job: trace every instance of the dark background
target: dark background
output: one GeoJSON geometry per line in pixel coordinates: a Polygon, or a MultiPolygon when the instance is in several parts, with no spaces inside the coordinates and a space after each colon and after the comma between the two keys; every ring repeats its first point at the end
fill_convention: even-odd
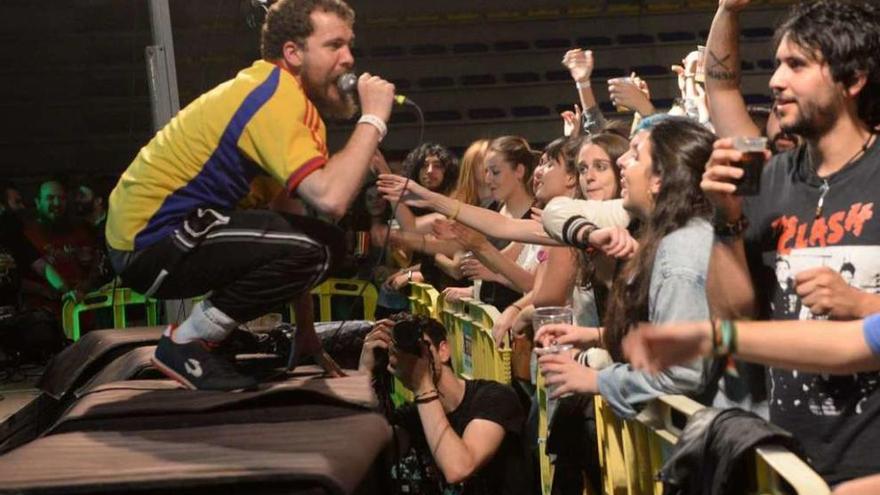
{"type": "MultiPolygon", "coordinates": [[[[420,103],[427,115],[426,138],[460,149],[476,138],[521,133],[537,147],[562,133],[558,112],[576,102],[575,88],[560,61],[565,50],[577,46],[594,49],[597,68],[592,81],[599,99],[609,112],[604,80],[635,71],[648,81],[657,107],[668,106],[678,89],[668,68],[705,40],[717,2],[713,0],[602,0],[576,1],[446,0],[442,2],[374,0],[351,0],[358,16],[356,26],[358,71],[371,71],[396,82],[398,90],[420,103]]],[[[151,42],[148,0],[78,0],[60,1],[4,0],[0,6],[1,115],[0,165],[4,178],[16,180],[28,193],[42,178],[60,174],[106,183],[108,188],[153,133],[144,52],[151,42]]],[[[181,108],[203,92],[228,79],[259,57],[259,33],[246,22],[255,12],[249,0],[170,0],[181,108]]],[[[756,0],[743,17],[744,92],[752,102],[768,101],[767,82],[772,70],[772,29],[790,2],[786,0],[756,0]]],[[[414,146],[418,137],[414,114],[404,109],[395,112],[384,147],[393,158],[414,146]]],[[[331,150],[343,144],[351,125],[329,123],[331,150]]]]}

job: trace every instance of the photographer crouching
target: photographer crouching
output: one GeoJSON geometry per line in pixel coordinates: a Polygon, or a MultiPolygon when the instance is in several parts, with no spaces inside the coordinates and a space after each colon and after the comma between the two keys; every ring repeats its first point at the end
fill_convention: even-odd
{"type": "Polygon", "coordinates": [[[523,494],[532,492],[532,481],[522,436],[524,414],[513,389],[500,383],[483,380],[462,380],[452,370],[446,332],[442,324],[427,317],[401,314],[378,322],[366,337],[360,359],[359,369],[377,380],[392,372],[414,395],[414,402],[403,406],[388,416],[396,431],[398,457],[392,470],[393,481],[403,493],[470,494],[523,494]]]}

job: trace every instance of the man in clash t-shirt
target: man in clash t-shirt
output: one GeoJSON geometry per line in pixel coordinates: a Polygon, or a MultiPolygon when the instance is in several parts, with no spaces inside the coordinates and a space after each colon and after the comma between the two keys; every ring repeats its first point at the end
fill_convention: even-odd
{"type": "MultiPolygon", "coordinates": [[[[759,195],[745,198],[734,194],[743,170],[735,165],[742,157],[729,138],[718,141],[704,177],[703,188],[718,208],[715,248],[708,287],[713,306],[728,316],[750,314],[777,319],[859,319],[880,309],[880,225],[873,206],[880,190],[880,149],[875,130],[880,122],[880,13],[872,3],[823,0],[795,6],[777,31],[777,68],[770,82],[775,100],[774,109],[784,132],[803,136],[803,145],[773,158],[763,171],[759,195]],[[790,300],[791,284],[798,300],[790,300]]],[[[770,368],[770,420],[797,436],[811,465],[831,484],[880,471],[880,460],[873,453],[880,440],[880,375],[876,372],[834,376],[770,368]]],[[[724,40],[735,39],[736,17],[749,0],[722,0],[707,47],[710,61],[706,69],[709,95],[723,93],[723,85],[739,79],[734,46],[724,40]]],[[[729,121],[721,129],[735,129],[729,121]]]]}

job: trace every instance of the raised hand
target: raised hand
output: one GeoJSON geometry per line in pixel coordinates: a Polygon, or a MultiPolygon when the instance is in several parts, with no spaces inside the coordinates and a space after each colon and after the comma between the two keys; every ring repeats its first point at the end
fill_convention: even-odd
{"type": "Polygon", "coordinates": [[[473,296],[473,287],[447,287],[442,293],[443,298],[448,302],[459,302],[463,298],[469,298],[473,296]]]}
{"type": "Polygon", "coordinates": [[[574,104],[574,111],[569,110],[559,113],[563,121],[563,135],[567,137],[576,137],[580,134],[581,128],[581,120],[582,112],[578,104],[574,104]]]}
{"type": "Polygon", "coordinates": [[[583,83],[589,82],[594,66],[593,52],[590,50],[584,50],[579,48],[575,48],[566,52],[562,61],[562,65],[569,69],[573,80],[583,83]]]}
{"type": "Polygon", "coordinates": [[[455,241],[461,245],[465,250],[476,251],[482,248],[489,243],[488,239],[482,234],[475,230],[454,221],[442,219],[436,219],[433,224],[433,232],[439,239],[455,241]]]}
{"type": "Polygon", "coordinates": [[[384,319],[377,322],[369,333],[365,336],[358,368],[361,372],[372,373],[375,368],[377,350],[384,350],[386,353],[390,347],[392,342],[391,329],[395,323],[392,320],[384,319]]]}
{"type": "MultiPolygon", "coordinates": [[[[608,87],[609,95],[613,103],[618,106],[622,106],[646,116],[652,114],[656,111],[647,94],[640,87],[638,81],[633,78],[616,78],[608,81],[608,87]]],[[[647,89],[646,82],[643,86],[647,89]]]]}
{"type": "Polygon", "coordinates": [[[471,280],[485,280],[494,281],[496,277],[496,274],[485,267],[479,260],[472,257],[470,257],[461,261],[459,268],[463,276],[471,280]]]}
{"type": "Polygon", "coordinates": [[[364,72],[358,79],[357,85],[359,98],[363,114],[371,114],[376,116],[387,122],[390,116],[394,95],[395,88],[394,85],[377,76],[364,72]]]}
{"type": "MultiPolygon", "coordinates": [[[[714,150],[707,165],[701,181],[701,188],[708,198],[716,207],[724,220],[731,222],[738,220],[742,215],[742,197],[735,195],[736,187],[735,182],[743,177],[744,170],[735,164],[742,160],[743,153],[734,149],[733,138],[718,139],[714,144],[714,150]]],[[[765,159],[769,159],[770,155],[769,149],[765,154],[765,159]]]]}

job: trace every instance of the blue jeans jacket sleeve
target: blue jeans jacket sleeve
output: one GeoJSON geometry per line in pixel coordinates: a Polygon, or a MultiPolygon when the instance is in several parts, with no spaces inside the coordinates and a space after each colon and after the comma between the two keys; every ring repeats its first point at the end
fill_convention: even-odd
{"type": "MultiPolygon", "coordinates": [[[[704,221],[692,221],[689,225],[665,237],[657,251],[651,278],[649,312],[650,322],[658,324],[676,321],[699,321],[709,318],[709,312],[705,284],[712,239],[712,228],[704,221]]],[[[637,414],[636,406],[661,396],[670,394],[697,395],[704,389],[711,368],[709,361],[697,360],[685,365],[672,367],[656,376],[634,370],[627,364],[617,363],[598,372],[598,391],[620,417],[628,418],[637,414]]]]}
{"type": "Polygon", "coordinates": [[[676,394],[691,395],[700,391],[703,386],[704,365],[701,359],[684,366],[674,366],[656,375],[634,370],[628,364],[616,363],[601,370],[598,375],[598,384],[599,392],[618,416],[627,419],[635,416],[638,412],[636,406],[664,395],[676,394]]]}

